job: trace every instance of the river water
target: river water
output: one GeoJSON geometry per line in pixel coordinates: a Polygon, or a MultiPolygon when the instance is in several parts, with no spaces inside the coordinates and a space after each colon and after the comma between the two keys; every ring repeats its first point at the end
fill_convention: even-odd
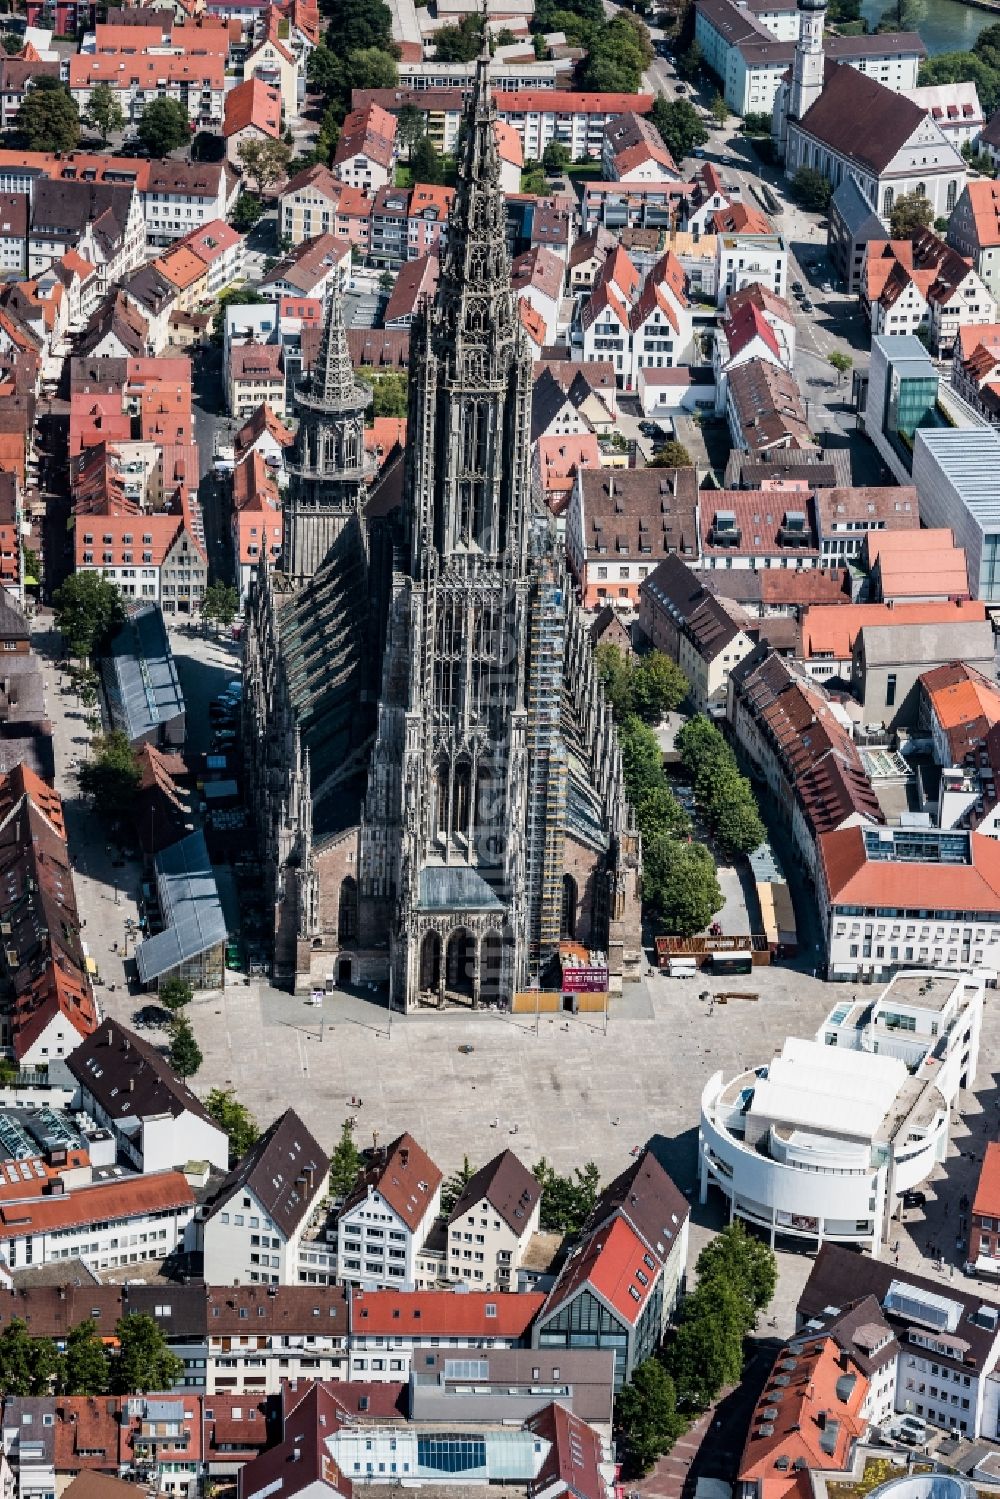
{"type": "MultiPolygon", "coordinates": [[[[918,28],[928,52],[931,56],[948,51],[969,50],[980,32],[987,26],[1000,19],[1000,13],[996,14],[951,0],[925,0],[924,13],[918,28]]],[[[884,0],[862,0],[862,15],[872,25],[877,24],[885,7],[884,0]]]]}

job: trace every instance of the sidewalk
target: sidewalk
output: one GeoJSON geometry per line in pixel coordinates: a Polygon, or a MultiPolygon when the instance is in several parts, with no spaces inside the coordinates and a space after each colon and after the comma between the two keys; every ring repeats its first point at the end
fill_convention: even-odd
{"type": "Polygon", "coordinates": [[[97,969],[96,996],[101,1013],[129,1021],[135,1004],[125,984],[123,955],[126,919],[138,920],[137,900],[141,882],[141,864],[110,841],[107,829],[79,791],[77,767],[88,755],[90,736],[85,724],[85,712],[68,686],[69,678],[57,669],[57,638],[50,611],[41,609],[32,624],[32,647],[43,666],[47,710],[52,723],[56,786],[61,795],[84,944],[97,969]]]}

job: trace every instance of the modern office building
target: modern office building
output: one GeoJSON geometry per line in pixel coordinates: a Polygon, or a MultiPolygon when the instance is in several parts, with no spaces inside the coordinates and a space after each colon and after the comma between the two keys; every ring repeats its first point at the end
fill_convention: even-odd
{"type": "Polygon", "coordinates": [[[889,335],[873,337],[865,419],[865,430],[882,458],[901,484],[909,484],[913,461],[914,434],[918,427],[938,423],[936,408],[940,379],[926,347],[915,335],[889,335]]]}
{"type": "Polygon", "coordinates": [[[727,1081],[719,1071],[707,1083],[702,1096],[699,1142],[701,1202],[706,1201],[709,1185],[718,1188],[729,1202],[730,1214],[765,1229],[773,1246],[778,1238],[806,1240],[821,1246],[827,1239],[880,1254],[900,1195],[922,1183],[947,1152],[951,1106],[960,1088],[972,1086],[977,1065],[985,978],[961,973],[909,970],[898,973],[878,1000],[858,999],[837,1005],[812,1040],[787,1038],[780,1054],[765,1066],[752,1068],[727,1081]]]}
{"type": "Polygon", "coordinates": [[[917,488],[922,522],[931,527],[950,527],[957,545],[965,548],[970,586],[975,597],[987,603],[1000,602],[1000,433],[987,425],[977,429],[932,428],[916,431],[913,449],[913,481],[917,488]]]}

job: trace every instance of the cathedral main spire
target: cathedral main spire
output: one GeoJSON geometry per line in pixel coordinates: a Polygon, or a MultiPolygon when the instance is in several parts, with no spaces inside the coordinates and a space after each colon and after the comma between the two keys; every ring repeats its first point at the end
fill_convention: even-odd
{"type": "Polygon", "coordinates": [[[451,310],[453,320],[460,311],[454,331],[478,340],[491,333],[513,332],[515,307],[510,281],[510,262],[506,245],[506,204],[501,182],[501,165],[496,136],[497,111],[489,80],[490,61],[488,40],[484,40],[484,49],[478,61],[472,94],[466,110],[464,151],[449,222],[438,301],[451,310]]]}
{"type": "Polygon", "coordinates": [[[312,396],[330,411],[354,409],[358,404],[367,405],[371,398],[370,392],[356,380],[350,355],[343,315],[343,302],[340,276],[334,278],[328,297],[322,340],[314,369],[311,390],[312,396]]]}

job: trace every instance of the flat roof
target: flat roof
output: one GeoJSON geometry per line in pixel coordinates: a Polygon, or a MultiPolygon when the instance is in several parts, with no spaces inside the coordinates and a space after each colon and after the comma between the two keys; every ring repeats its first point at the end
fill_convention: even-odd
{"type": "Polygon", "coordinates": [[[135,954],[139,975],[144,984],[159,978],[183,962],[194,958],[226,940],[227,928],[203,832],[198,831],[163,850],[156,858],[155,867],[159,902],[165,925],[164,930],[141,943],[135,954]]]}
{"type": "Polygon", "coordinates": [[[751,1113],[797,1128],[824,1134],[874,1139],[909,1073],[901,1059],[827,1046],[820,1042],[798,1038],[787,1038],[780,1054],[769,1066],[767,1078],[756,1083],[751,1113]]]}
{"type": "Polygon", "coordinates": [[[1000,487],[997,483],[997,474],[1000,469],[1000,436],[994,428],[940,428],[916,429],[914,451],[914,471],[916,471],[922,445],[968,511],[981,525],[1000,526],[1000,487]]]}
{"type": "Polygon", "coordinates": [[[883,1008],[892,1004],[902,1004],[913,1008],[940,1011],[947,1006],[955,992],[963,983],[961,976],[955,973],[922,971],[918,973],[897,973],[875,1006],[876,1017],[883,1008]]]}

